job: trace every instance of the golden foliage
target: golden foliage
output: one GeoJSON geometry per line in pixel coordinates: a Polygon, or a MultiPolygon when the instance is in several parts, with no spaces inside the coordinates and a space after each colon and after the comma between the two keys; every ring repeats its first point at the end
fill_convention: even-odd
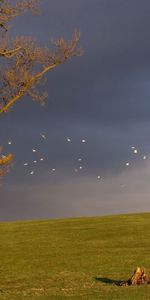
{"type": "Polygon", "coordinates": [[[68,60],[74,56],[78,56],[82,54],[82,50],[77,48],[80,37],[79,31],[75,30],[71,40],[67,41],[62,37],[51,41],[51,44],[44,47],[39,47],[34,38],[26,36],[18,36],[12,39],[9,36],[8,24],[10,20],[23,13],[29,10],[36,14],[39,10],[38,7],[39,1],[35,0],[25,0],[23,1],[19,0],[13,1],[16,5],[12,5],[11,1],[6,1],[0,0],[0,25],[1,29],[0,44],[0,57],[2,61],[0,71],[1,78],[0,81],[0,113],[6,112],[13,106],[15,102],[22,98],[25,94],[34,100],[39,101],[43,106],[47,93],[39,94],[37,88],[41,82],[42,77],[49,71],[68,60]]]}
{"type": "Polygon", "coordinates": [[[9,65],[1,71],[1,80],[2,86],[0,90],[1,97],[0,98],[0,113],[6,112],[12,107],[15,102],[25,95],[30,96],[33,100],[37,100],[43,105],[47,94],[45,92],[40,96],[37,87],[41,82],[41,80],[46,73],[74,56],[81,55],[83,50],[77,48],[77,44],[81,34],[77,31],[75,31],[71,40],[67,42],[62,38],[53,41],[53,44],[55,47],[54,51],[48,47],[38,47],[35,41],[30,37],[17,37],[13,42],[11,46],[11,50],[0,50],[1,56],[7,60],[9,60],[9,65]]]}
{"type": "MultiPolygon", "coordinates": [[[[0,177],[4,176],[7,172],[8,173],[12,165],[13,159],[13,155],[11,154],[7,154],[9,155],[1,155],[0,158],[0,177]]],[[[0,154],[2,150],[2,147],[0,147],[0,154]]]]}
{"type": "MultiPolygon", "coordinates": [[[[30,11],[33,13],[39,13],[39,0],[16,0],[12,1],[6,0],[0,0],[0,57],[1,61],[0,70],[0,114],[8,112],[13,105],[25,95],[29,96],[32,99],[38,101],[43,105],[47,96],[47,92],[39,93],[38,87],[42,81],[43,76],[49,71],[54,69],[54,68],[72,58],[72,57],[81,55],[83,51],[77,47],[80,37],[80,32],[76,30],[75,31],[71,39],[67,41],[63,38],[52,40],[50,45],[43,47],[38,46],[35,39],[31,37],[22,36],[18,36],[14,38],[10,38],[9,33],[9,22],[23,13],[30,11]]],[[[0,158],[0,177],[3,172],[4,166],[9,164],[12,159],[11,155],[0,158]]]]}
{"type": "Polygon", "coordinates": [[[6,164],[8,164],[12,161],[13,157],[12,154],[7,154],[9,155],[0,157],[0,166],[2,166],[6,164]]]}
{"type": "Polygon", "coordinates": [[[10,21],[14,18],[29,10],[33,13],[38,13],[39,11],[39,5],[38,7],[39,1],[37,0],[24,0],[20,1],[16,0],[13,6],[12,1],[6,0],[0,0],[0,27],[6,31],[8,30],[7,26],[9,21],[10,21]]]}

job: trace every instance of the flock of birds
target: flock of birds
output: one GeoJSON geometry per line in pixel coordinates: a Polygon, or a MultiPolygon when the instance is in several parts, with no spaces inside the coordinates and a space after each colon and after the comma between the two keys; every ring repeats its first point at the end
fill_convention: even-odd
{"type": "MultiPolygon", "coordinates": [[[[137,149],[133,146],[132,145],[131,150],[132,150],[134,154],[138,154],[138,149],[137,149]]],[[[148,159],[147,158],[147,156],[145,155],[141,158],[144,160],[148,159]]],[[[126,162],[125,165],[128,166],[131,164],[128,162],[126,162]]]]}
{"type": "MultiPolygon", "coordinates": [[[[74,168],[74,172],[76,173],[83,169],[82,160],[83,162],[83,160],[80,156],[77,160],[79,164],[78,168],[74,168]]],[[[139,153],[138,149],[134,146],[131,146],[131,150],[133,154],[137,155],[139,153]]],[[[34,165],[38,164],[38,161],[44,161],[44,157],[40,157],[38,160],[36,159],[33,160],[32,165],[34,165]]],[[[34,169],[30,169],[28,173],[29,175],[33,175],[35,174],[35,170],[34,169]]],[[[47,138],[45,134],[41,133],[40,132],[40,137],[44,140],[48,139],[47,138]]],[[[31,163],[27,162],[24,162],[23,165],[25,167],[30,167],[31,163]]],[[[66,137],[66,141],[67,143],[71,143],[72,141],[73,140],[69,137],[66,137]]],[[[124,164],[124,166],[129,167],[131,163],[128,161],[127,160],[124,164]]],[[[86,139],[84,138],[82,138],[81,141],[82,144],[86,143],[86,139]]],[[[97,175],[97,180],[101,180],[102,178],[102,176],[101,175],[97,175]]],[[[33,153],[36,153],[37,151],[38,150],[34,148],[32,149],[31,149],[33,153]]],[[[146,160],[148,156],[144,155],[142,157],[143,160],[146,160]]],[[[56,168],[53,168],[49,171],[54,172],[56,171],[56,168]]],[[[11,145],[12,143],[12,141],[10,139],[8,142],[8,145],[11,145]]]]}
{"type": "MultiPolygon", "coordinates": [[[[74,172],[77,173],[78,171],[83,169],[83,166],[81,165],[82,161],[82,158],[80,157],[76,160],[79,160],[77,161],[81,163],[80,164],[78,168],[74,168],[74,172]]],[[[47,138],[45,134],[40,133],[41,138],[44,140],[48,139],[47,138]]],[[[71,143],[72,141],[72,139],[68,137],[67,136],[66,141],[67,143],[71,143]]],[[[28,174],[33,175],[35,174],[35,171],[34,170],[30,170],[28,174]]],[[[30,163],[28,162],[24,162],[23,164],[26,168],[26,166],[30,166],[30,163]]],[[[34,165],[38,163],[38,160],[36,159],[34,160],[33,161],[32,163],[34,164],[34,165]]],[[[32,149],[31,149],[33,153],[36,153],[37,151],[38,150],[34,148],[32,149]]],[[[86,143],[86,139],[81,139],[81,143],[84,143],[82,144],[86,143]]],[[[53,168],[49,171],[54,172],[56,171],[56,168],[53,168]]],[[[39,160],[40,161],[44,161],[44,157],[40,157],[39,160]]],[[[12,143],[13,142],[9,140],[8,143],[8,145],[11,145],[12,143]]],[[[102,177],[99,175],[98,174],[97,179],[99,179],[102,177]]]]}

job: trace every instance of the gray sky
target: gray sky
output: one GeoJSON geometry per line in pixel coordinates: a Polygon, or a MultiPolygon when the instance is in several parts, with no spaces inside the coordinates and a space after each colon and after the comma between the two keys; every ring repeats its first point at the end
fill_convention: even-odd
{"type": "Polygon", "coordinates": [[[16,104],[11,112],[1,117],[0,121],[1,135],[1,143],[4,147],[6,153],[10,151],[15,154],[15,164],[12,170],[3,181],[1,186],[0,209],[0,220],[7,220],[92,215],[99,215],[115,213],[146,211],[150,211],[150,202],[149,198],[150,190],[149,180],[150,172],[150,42],[149,34],[150,22],[150,2],[146,0],[141,1],[137,0],[44,0],[42,4],[42,14],[39,18],[28,15],[16,20],[13,34],[30,34],[36,36],[40,43],[46,43],[49,38],[63,36],[69,39],[75,27],[81,30],[81,44],[85,50],[84,56],[72,60],[48,74],[46,88],[49,94],[45,108],[25,98],[16,104]],[[131,146],[137,147],[138,154],[133,153],[131,146]],[[48,138],[44,141],[40,136],[41,132],[48,138]],[[67,137],[71,137],[72,143],[65,142],[67,137]],[[32,148],[38,149],[36,153],[32,153],[32,148]],[[37,165],[32,164],[34,159],[38,161],[37,165]],[[29,162],[29,167],[24,166],[24,162],[29,162]],[[56,172],[50,172],[51,168],[56,168],[56,172]],[[29,175],[32,170],[36,171],[34,175],[29,175]],[[12,145],[7,144],[8,140],[12,140],[12,145]],[[130,162],[129,167],[125,166],[126,162],[130,162]],[[86,143],[82,143],[81,139],[86,139],[86,143]],[[98,174],[102,179],[97,181],[98,174]],[[40,157],[44,157],[44,161],[40,161],[40,157]],[[82,157],[82,163],[77,160],[82,157]],[[143,160],[145,154],[147,159],[143,160]],[[81,164],[83,169],[79,170],[81,164]],[[73,171],[77,168],[78,172],[73,171]]]}

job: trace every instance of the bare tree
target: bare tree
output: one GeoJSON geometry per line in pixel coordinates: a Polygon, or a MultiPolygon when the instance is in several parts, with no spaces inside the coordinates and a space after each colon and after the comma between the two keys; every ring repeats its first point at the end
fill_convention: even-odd
{"type": "MultiPolygon", "coordinates": [[[[50,45],[43,47],[38,46],[36,41],[33,37],[27,36],[18,36],[14,38],[10,37],[10,29],[9,25],[12,20],[18,16],[28,11],[37,14],[39,13],[39,0],[16,0],[12,1],[6,0],[0,0],[0,57],[1,61],[0,68],[0,114],[8,112],[17,101],[21,100],[24,95],[28,96],[32,99],[40,102],[41,105],[44,105],[47,92],[40,93],[39,88],[43,81],[44,76],[47,72],[64,63],[68,60],[75,56],[78,56],[82,54],[82,49],[76,48],[81,34],[76,29],[71,39],[67,42],[63,37],[55,40],[51,40],[50,45]]],[[[12,156],[10,154],[4,157],[0,157],[0,176],[6,173],[9,169],[9,165],[12,161],[12,156]]]]}

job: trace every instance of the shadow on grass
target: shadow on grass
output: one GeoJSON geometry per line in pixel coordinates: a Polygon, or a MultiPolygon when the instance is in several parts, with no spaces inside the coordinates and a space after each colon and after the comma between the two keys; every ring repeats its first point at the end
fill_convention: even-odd
{"type": "Polygon", "coordinates": [[[95,277],[95,280],[98,281],[102,282],[103,283],[115,285],[120,286],[121,285],[123,281],[116,280],[108,278],[102,277],[95,277]]]}

